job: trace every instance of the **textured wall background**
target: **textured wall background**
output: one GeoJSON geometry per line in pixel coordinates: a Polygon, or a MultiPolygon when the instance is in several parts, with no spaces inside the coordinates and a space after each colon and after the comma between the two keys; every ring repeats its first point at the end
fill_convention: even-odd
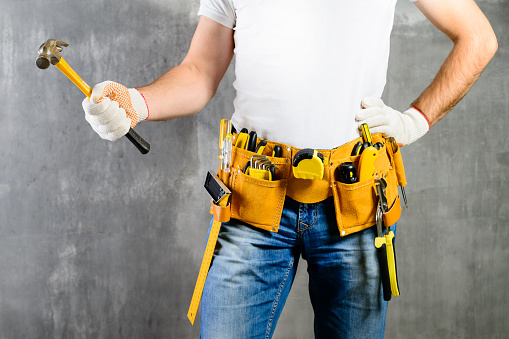
{"type": "MultiPolygon", "coordinates": [[[[49,38],[59,38],[72,44],[63,52],[68,63],[91,85],[109,78],[131,87],[146,84],[183,60],[196,25],[199,0],[89,0],[0,0],[0,143],[0,338],[198,338],[199,324],[192,328],[185,317],[204,248],[208,220],[208,200],[202,186],[206,170],[217,168],[216,142],[220,118],[229,117],[233,110],[233,71],[230,67],[215,98],[199,115],[174,121],[140,124],[136,130],[152,143],[150,155],[141,156],[126,139],[113,143],[102,141],[85,122],[81,107],[82,93],[56,69],[38,70],[34,63],[39,45],[49,38]]],[[[483,0],[478,2],[494,26],[500,46],[497,54],[469,95],[421,141],[403,150],[409,183],[406,190],[411,208],[405,211],[398,229],[398,261],[402,296],[391,302],[387,322],[387,338],[502,338],[509,330],[509,266],[509,184],[509,146],[507,134],[509,127],[509,0],[483,0]]],[[[403,109],[427,86],[452,46],[448,39],[431,26],[413,5],[402,0],[397,5],[389,75],[384,98],[392,107],[403,109]]],[[[313,317],[307,293],[306,264],[302,266],[276,331],[275,338],[311,338],[313,317]]]]}

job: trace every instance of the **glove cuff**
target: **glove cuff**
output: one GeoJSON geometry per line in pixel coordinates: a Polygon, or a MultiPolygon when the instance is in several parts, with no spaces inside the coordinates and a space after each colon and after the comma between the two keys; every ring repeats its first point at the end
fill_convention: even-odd
{"type": "Polygon", "coordinates": [[[412,107],[403,113],[403,114],[410,118],[413,122],[408,126],[413,126],[413,128],[409,129],[407,133],[408,144],[413,143],[424,135],[429,131],[430,127],[429,123],[427,119],[422,112],[415,108],[416,107],[412,107]]]}
{"type": "Polygon", "coordinates": [[[138,117],[138,121],[137,122],[143,121],[147,119],[149,115],[149,109],[148,104],[145,98],[141,92],[135,88],[131,88],[129,89],[128,89],[133,107],[136,112],[138,117]]]}
{"type": "Polygon", "coordinates": [[[426,116],[421,110],[414,106],[410,107],[412,108],[419,112],[426,121],[428,125],[428,132],[430,129],[431,125],[427,117],[426,116]]]}

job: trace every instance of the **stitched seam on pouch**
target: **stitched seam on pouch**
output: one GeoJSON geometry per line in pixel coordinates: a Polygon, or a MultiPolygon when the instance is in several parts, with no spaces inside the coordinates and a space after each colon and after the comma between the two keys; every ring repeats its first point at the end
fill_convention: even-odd
{"type": "Polygon", "coordinates": [[[283,190],[280,195],[277,208],[276,211],[275,218],[274,216],[274,221],[272,227],[278,226],[277,225],[277,221],[279,213],[280,214],[279,212],[282,208],[282,203],[284,196],[284,190],[283,190]]]}
{"type": "Polygon", "coordinates": [[[256,181],[250,180],[247,178],[242,179],[246,182],[248,182],[259,185],[260,186],[275,188],[279,187],[278,185],[261,183],[256,181]]]}
{"type": "MultiPolygon", "coordinates": [[[[340,228],[344,228],[344,224],[342,219],[342,215],[339,206],[339,200],[337,204],[335,204],[336,215],[340,217],[339,218],[340,228]]],[[[340,196],[338,191],[337,194],[337,199],[340,200],[340,196]]]]}
{"type": "Polygon", "coordinates": [[[370,181],[360,186],[359,186],[352,188],[345,187],[341,186],[341,189],[346,190],[352,191],[358,189],[368,186],[372,185],[374,182],[373,180],[372,182],[370,178],[370,181]]]}

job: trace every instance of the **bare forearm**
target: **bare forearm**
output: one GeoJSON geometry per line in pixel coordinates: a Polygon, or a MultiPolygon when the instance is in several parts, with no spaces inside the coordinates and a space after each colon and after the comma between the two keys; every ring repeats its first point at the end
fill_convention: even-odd
{"type": "Polygon", "coordinates": [[[137,89],[145,96],[149,109],[149,116],[147,120],[155,121],[168,120],[180,117],[192,115],[200,111],[208,102],[216,92],[208,84],[200,70],[191,64],[184,63],[171,69],[151,84],[137,89]]]}
{"type": "Polygon", "coordinates": [[[449,112],[463,97],[473,85],[493,56],[496,50],[496,39],[489,40],[487,45],[485,41],[457,41],[448,57],[443,64],[434,80],[430,85],[419,97],[413,104],[425,114],[431,126],[437,122],[449,112]]]}
{"type": "Polygon", "coordinates": [[[453,108],[469,90],[478,78],[493,56],[498,48],[496,36],[489,22],[480,9],[473,0],[420,0],[414,3],[424,15],[430,20],[432,24],[449,37],[454,44],[453,49],[445,61],[431,85],[427,88],[413,104],[425,114],[431,126],[435,124],[453,108]]]}

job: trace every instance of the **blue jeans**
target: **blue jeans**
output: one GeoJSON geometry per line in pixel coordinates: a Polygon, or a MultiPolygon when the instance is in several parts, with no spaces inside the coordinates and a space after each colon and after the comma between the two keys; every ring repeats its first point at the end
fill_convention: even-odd
{"type": "Polygon", "coordinates": [[[377,235],[375,227],[344,237],[339,236],[332,197],[318,203],[310,204],[298,203],[287,196],[278,233],[265,231],[235,220],[222,224],[211,267],[206,282],[202,299],[201,326],[201,338],[214,339],[271,338],[293,283],[300,255],[308,262],[309,292],[315,316],[314,327],[315,338],[384,338],[387,303],[383,299],[374,239],[377,235]]]}

